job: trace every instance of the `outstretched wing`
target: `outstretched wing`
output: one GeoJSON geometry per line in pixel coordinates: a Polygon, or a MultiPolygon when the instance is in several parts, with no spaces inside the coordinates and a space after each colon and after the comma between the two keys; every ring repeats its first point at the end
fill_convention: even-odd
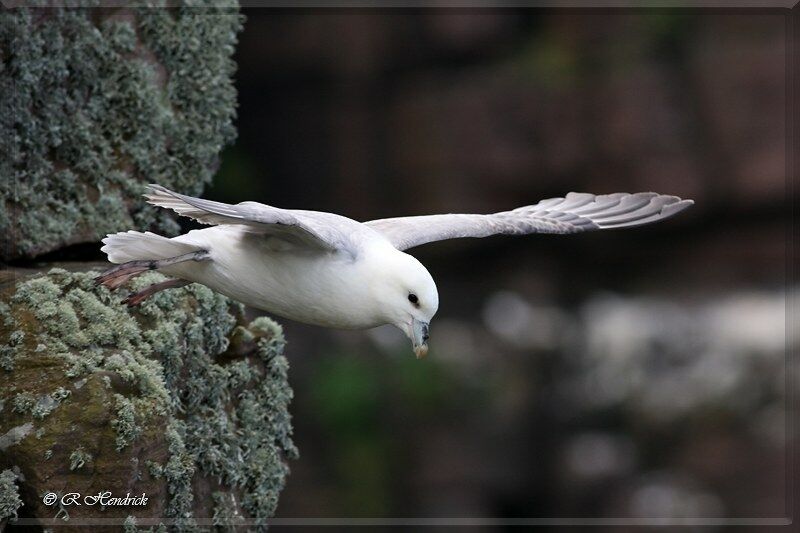
{"type": "Polygon", "coordinates": [[[170,209],[182,216],[190,217],[202,223],[213,225],[233,224],[246,226],[249,231],[277,237],[290,242],[314,248],[335,251],[345,251],[356,257],[358,245],[352,240],[353,230],[352,226],[359,226],[357,222],[334,214],[309,211],[298,211],[282,209],[255,202],[243,202],[235,205],[192,197],[175,192],[157,184],[149,184],[148,192],[145,196],[150,204],[170,209]]]}
{"type": "Polygon", "coordinates": [[[518,208],[511,211],[485,215],[473,214],[450,214],[393,218],[369,221],[365,224],[388,238],[397,249],[403,250],[431,242],[449,239],[466,237],[479,238],[498,234],[517,235],[536,233],[553,233],[564,234],[598,230],[638,226],[662,220],[672,216],[692,205],[693,201],[649,192],[636,194],[620,193],[596,196],[586,193],[568,193],[565,198],[555,198],[542,201],[537,204],[518,208]]]}

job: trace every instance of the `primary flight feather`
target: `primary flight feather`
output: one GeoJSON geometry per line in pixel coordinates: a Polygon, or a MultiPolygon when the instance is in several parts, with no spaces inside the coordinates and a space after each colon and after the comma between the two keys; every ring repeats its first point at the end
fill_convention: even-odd
{"type": "Polygon", "coordinates": [[[132,231],[108,235],[102,248],[111,262],[119,264],[96,279],[113,290],[141,272],[156,269],[174,278],[151,286],[128,298],[129,305],[135,305],[157,291],[197,281],[242,303],[292,320],[329,327],[357,329],[393,324],[410,338],[417,357],[426,355],[430,321],[438,309],[438,294],[435,283],[424,265],[403,251],[427,243],[454,238],[551,233],[565,234],[649,224],[672,216],[692,205],[693,201],[654,193],[594,195],[585,193],[573,193],[509,211],[492,214],[449,214],[392,218],[361,223],[333,213],[282,209],[250,201],[232,205],[183,195],[158,185],[149,185],[148,202],[213,226],[172,238],[132,231]]]}

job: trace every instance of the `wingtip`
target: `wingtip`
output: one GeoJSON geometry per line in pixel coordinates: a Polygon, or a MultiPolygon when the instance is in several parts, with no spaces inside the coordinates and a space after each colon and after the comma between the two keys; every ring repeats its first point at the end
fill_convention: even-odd
{"type": "Polygon", "coordinates": [[[175,193],[167,188],[163,186],[158,184],[151,183],[146,185],[146,190],[151,193],[164,193],[172,195],[175,193]]]}
{"type": "Polygon", "coordinates": [[[672,205],[679,206],[680,206],[681,209],[685,209],[695,204],[694,200],[690,199],[682,199],[678,197],[675,198],[677,198],[677,202],[672,205]]]}
{"type": "Polygon", "coordinates": [[[668,218],[673,216],[687,209],[691,206],[694,205],[694,201],[690,199],[683,200],[678,197],[674,197],[676,201],[668,204],[664,205],[661,210],[661,214],[664,218],[668,218]]]}
{"type": "Polygon", "coordinates": [[[177,193],[161,185],[150,183],[152,184],[147,184],[145,193],[142,196],[147,199],[147,203],[157,206],[164,207],[159,203],[164,196],[181,199],[181,196],[177,193]]]}

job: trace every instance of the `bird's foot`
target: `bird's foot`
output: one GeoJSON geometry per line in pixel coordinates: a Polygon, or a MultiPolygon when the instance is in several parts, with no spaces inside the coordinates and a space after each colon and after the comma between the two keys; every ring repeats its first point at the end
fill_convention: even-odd
{"type": "Polygon", "coordinates": [[[157,268],[157,261],[149,260],[137,260],[124,263],[116,266],[104,272],[93,280],[98,285],[102,285],[111,290],[118,288],[134,277],[149,270],[153,270],[157,268]]]}
{"type": "Polygon", "coordinates": [[[165,281],[153,284],[140,291],[133,294],[124,299],[122,302],[130,307],[134,307],[139,305],[146,299],[152,295],[165,289],[182,287],[189,284],[191,282],[181,279],[170,279],[165,281]]]}
{"type": "Polygon", "coordinates": [[[174,257],[162,259],[144,260],[135,260],[120,264],[104,272],[94,279],[97,285],[102,285],[112,290],[117,288],[124,284],[132,278],[149,270],[155,270],[188,261],[202,261],[209,260],[210,256],[207,250],[200,250],[192,252],[174,257]]]}

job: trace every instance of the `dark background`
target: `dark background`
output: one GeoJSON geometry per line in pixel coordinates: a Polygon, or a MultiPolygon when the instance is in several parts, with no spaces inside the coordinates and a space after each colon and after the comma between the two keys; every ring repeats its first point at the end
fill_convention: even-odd
{"type": "Polygon", "coordinates": [[[304,10],[244,9],[247,19],[238,50],[239,140],[226,153],[208,197],[232,202],[254,200],[282,207],[330,210],[360,220],[412,214],[501,211],[570,192],[656,191],[695,199],[696,206],[672,220],[646,228],[572,236],[538,236],[442,242],[412,250],[437,280],[442,305],[432,324],[431,352],[426,360],[415,361],[408,340],[395,331],[339,332],[285,322],[294,401],[295,440],[301,452],[279,506],[278,517],[439,517],[654,518],[689,517],[779,518],[786,516],[785,309],[797,296],[797,287],[787,287],[787,12],[745,10],[466,10],[446,9],[304,10]]]}

